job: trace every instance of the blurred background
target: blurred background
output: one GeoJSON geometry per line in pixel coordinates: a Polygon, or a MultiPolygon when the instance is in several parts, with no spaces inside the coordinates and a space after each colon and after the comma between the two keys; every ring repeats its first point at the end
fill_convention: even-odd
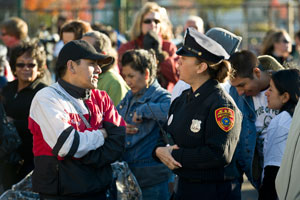
{"type": "MultiPolygon", "coordinates": [[[[246,48],[250,50],[257,51],[258,46],[268,30],[272,28],[282,28],[288,31],[291,37],[299,28],[299,1],[291,0],[191,0],[187,1],[167,0],[158,0],[157,3],[166,8],[174,30],[174,36],[176,39],[176,34],[182,34],[183,26],[186,20],[189,15],[197,15],[203,18],[207,30],[211,27],[218,26],[229,30],[243,37],[242,48],[246,48]]],[[[18,16],[24,19],[29,25],[29,37],[35,37],[38,33],[40,38],[48,36],[49,34],[57,32],[56,27],[58,17],[62,15],[69,19],[81,19],[93,23],[99,23],[110,26],[119,32],[125,34],[132,22],[135,13],[147,1],[143,0],[46,0],[0,0],[0,21],[12,16],[18,16]]]]}

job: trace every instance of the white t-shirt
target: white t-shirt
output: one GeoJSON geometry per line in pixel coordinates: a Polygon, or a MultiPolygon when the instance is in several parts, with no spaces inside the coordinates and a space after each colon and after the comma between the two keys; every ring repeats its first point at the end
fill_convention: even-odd
{"type": "Polygon", "coordinates": [[[267,98],[265,95],[266,90],[261,92],[258,95],[254,96],[253,95],[253,100],[256,116],[256,121],[255,123],[257,132],[261,132],[260,137],[262,139],[266,138],[267,128],[271,121],[276,115],[280,111],[276,110],[270,109],[267,107],[268,103],[267,102],[267,98]]]}
{"type": "Polygon", "coordinates": [[[264,143],[264,167],[269,166],[276,166],[280,167],[281,162],[285,148],[289,130],[292,120],[292,118],[288,112],[284,111],[279,114],[273,118],[269,126],[268,127],[266,137],[264,143]]]}

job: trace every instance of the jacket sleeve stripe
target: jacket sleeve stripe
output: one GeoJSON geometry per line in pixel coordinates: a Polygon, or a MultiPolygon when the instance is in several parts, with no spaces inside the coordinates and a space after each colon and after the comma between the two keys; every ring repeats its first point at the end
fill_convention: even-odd
{"type": "MultiPolygon", "coordinates": [[[[63,145],[71,133],[73,129],[73,128],[74,127],[70,126],[64,130],[59,136],[55,145],[53,148],[52,153],[56,156],[58,156],[58,154],[63,145]]],[[[74,143],[73,141],[72,148],[74,143]]],[[[75,137],[74,138],[75,140],[75,137]]]]}
{"type": "Polygon", "coordinates": [[[71,147],[67,155],[68,156],[73,157],[76,152],[77,152],[79,145],[79,141],[80,141],[79,137],[79,133],[75,130],[74,137],[74,139],[71,147]]]}

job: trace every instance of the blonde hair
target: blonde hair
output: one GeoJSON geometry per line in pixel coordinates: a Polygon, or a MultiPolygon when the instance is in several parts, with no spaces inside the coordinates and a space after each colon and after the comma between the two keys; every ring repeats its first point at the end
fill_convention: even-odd
{"type": "Polygon", "coordinates": [[[129,30],[130,39],[132,40],[136,40],[142,33],[141,24],[142,26],[142,21],[145,15],[150,12],[158,12],[160,15],[161,22],[162,24],[160,32],[162,36],[162,38],[166,40],[170,40],[172,37],[172,25],[169,19],[165,8],[159,6],[157,3],[153,2],[147,2],[141,9],[140,11],[136,13],[134,20],[130,29],[129,30]]]}

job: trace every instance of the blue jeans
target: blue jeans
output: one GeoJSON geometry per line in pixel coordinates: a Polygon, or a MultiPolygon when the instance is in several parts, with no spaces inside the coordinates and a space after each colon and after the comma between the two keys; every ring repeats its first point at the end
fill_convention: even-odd
{"type": "Polygon", "coordinates": [[[168,200],[170,196],[168,188],[168,179],[167,181],[157,184],[153,186],[141,188],[142,192],[143,200],[168,200]]]}

